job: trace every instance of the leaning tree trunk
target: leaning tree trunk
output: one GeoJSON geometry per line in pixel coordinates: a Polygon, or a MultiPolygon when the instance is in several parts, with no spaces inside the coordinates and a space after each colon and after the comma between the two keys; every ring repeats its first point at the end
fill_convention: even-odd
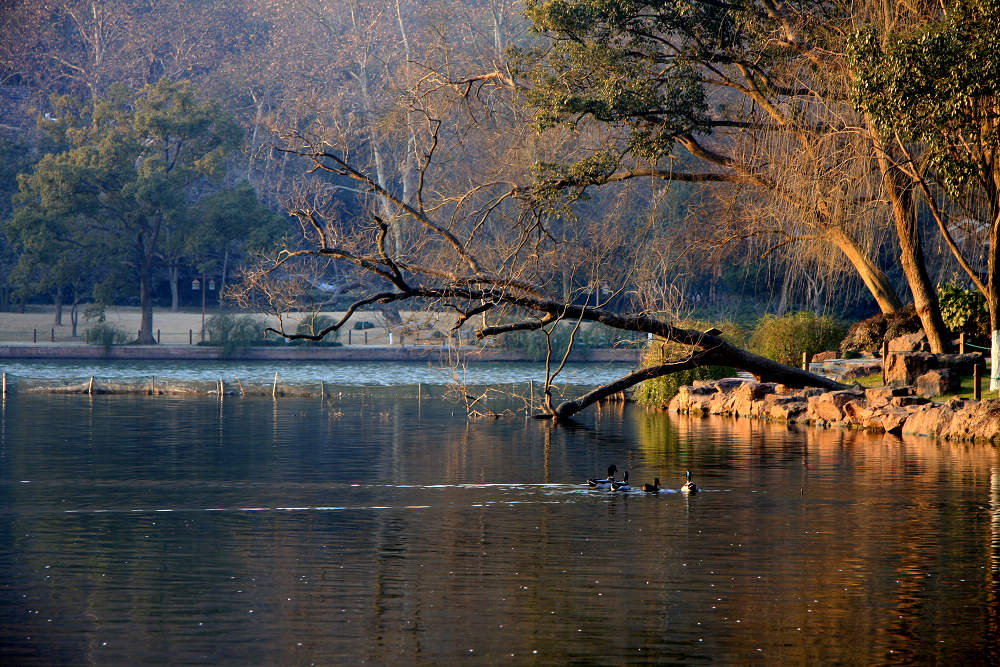
{"type": "Polygon", "coordinates": [[[851,263],[874,298],[883,314],[888,314],[896,312],[903,306],[887,276],[868,255],[858,246],[856,242],[841,230],[830,230],[831,242],[842,251],[851,263]]]}
{"type": "Polygon", "coordinates": [[[932,352],[945,353],[951,349],[950,337],[941,315],[936,292],[927,273],[919,230],[917,225],[911,188],[901,182],[902,177],[898,169],[892,166],[884,153],[879,151],[878,161],[886,191],[889,197],[900,249],[901,265],[912,295],[916,312],[919,317],[932,352]]]}

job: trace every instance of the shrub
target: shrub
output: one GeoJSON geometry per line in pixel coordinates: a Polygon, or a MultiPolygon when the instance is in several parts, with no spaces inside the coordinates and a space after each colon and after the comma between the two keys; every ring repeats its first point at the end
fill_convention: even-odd
{"type": "Polygon", "coordinates": [[[938,286],[937,291],[942,318],[946,327],[953,333],[964,333],[967,337],[980,341],[986,341],[990,339],[989,324],[989,316],[985,298],[979,290],[966,290],[954,282],[950,282],[938,286]]]}
{"type": "Polygon", "coordinates": [[[826,350],[835,349],[844,336],[844,329],[829,316],[818,316],[810,312],[798,312],[780,316],[766,315],[759,320],[758,324],[749,341],[751,351],[779,362],[789,365],[798,366],[801,362],[803,352],[810,358],[813,354],[826,350]]]}
{"type": "MultiPolygon", "coordinates": [[[[709,380],[735,376],[737,372],[735,368],[724,366],[701,366],[691,369],[677,372],[640,383],[633,398],[640,404],[660,408],[666,407],[669,402],[678,392],[680,387],[693,384],[695,380],[709,380]]],[[[646,347],[641,364],[644,367],[655,365],[671,359],[682,359],[686,353],[690,353],[690,348],[676,343],[662,340],[655,340],[646,347]]],[[[676,323],[687,328],[706,329],[703,323],[676,323]]],[[[723,336],[729,340],[731,336],[723,336]]]]}
{"type": "Polygon", "coordinates": [[[871,352],[879,352],[884,342],[903,335],[922,331],[922,326],[913,306],[910,305],[895,313],[885,314],[881,313],[856,323],[849,328],[847,334],[841,342],[839,348],[842,354],[848,350],[865,350],[871,352]]]}
{"type": "MultiPolygon", "coordinates": [[[[297,334],[315,335],[336,323],[336,319],[326,316],[316,316],[316,317],[304,319],[298,325],[295,332],[297,334]]],[[[302,339],[291,341],[295,344],[332,346],[338,346],[342,344],[339,341],[341,330],[337,329],[329,333],[321,341],[313,341],[302,339]]]]}
{"type": "Polygon", "coordinates": [[[113,345],[119,345],[128,342],[130,334],[122,329],[112,324],[106,322],[102,320],[85,331],[85,339],[88,344],[98,345],[103,346],[107,353],[113,345]]]}
{"type": "Polygon", "coordinates": [[[266,344],[263,326],[255,317],[247,315],[239,316],[224,314],[219,314],[213,316],[206,321],[205,330],[208,337],[208,344],[223,347],[223,356],[229,356],[237,350],[245,347],[266,344]]]}

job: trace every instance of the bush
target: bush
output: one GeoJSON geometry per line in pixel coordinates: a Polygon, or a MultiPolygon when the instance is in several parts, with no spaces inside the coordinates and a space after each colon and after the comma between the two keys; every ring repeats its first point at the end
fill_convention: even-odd
{"type": "MultiPolygon", "coordinates": [[[[295,333],[302,335],[315,335],[336,323],[336,319],[325,316],[317,316],[315,317],[302,320],[297,327],[295,333]]],[[[341,330],[337,329],[328,334],[321,341],[313,341],[302,339],[291,341],[295,344],[331,346],[341,346],[339,341],[341,330]]]]}
{"type": "Polygon", "coordinates": [[[245,347],[263,345],[267,343],[263,329],[263,325],[254,317],[249,315],[237,316],[225,314],[219,314],[213,316],[206,321],[205,328],[209,345],[219,346],[223,347],[223,356],[229,356],[237,350],[245,347]]]}
{"type": "Polygon", "coordinates": [[[98,323],[86,330],[85,335],[85,339],[88,344],[99,345],[104,347],[106,352],[114,345],[119,345],[128,342],[130,334],[122,329],[112,324],[105,322],[103,318],[98,323]]]}
{"type": "Polygon", "coordinates": [[[766,315],[759,320],[758,324],[749,341],[750,350],[758,354],[788,365],[800,366],[803,352],[809,357],[818,352],[835,349],[844,336],[844,329],[829,316],[818,316],[810,312],[797,312],[781,316],[766,315]]]}
{"type": "MultiPolygon", "coordinates": [[[[737,372],[735,368],[724,366],[701,366],[691,369],[677,372],[641,383],[635,393],[634,398],[639,404],[655,407],[665,408],[669,402],[678,392],[681,386],[691,385],[697,380],[709,380],[735,376],[737,372]]],[[[662,363],[667,360],[684,358],[685,354],[690,353],[690,348],[676,343],[662,340],[652,341],[645,349],[641,365],[646,367],[662,363]]],[[[708,328],[701,322],[685,322],[675,324],[688,328],[703,330],[708,328]]],[[[733,337],[723,336],[728,340],[733,337]]]]}
{"type": "Polygon", "coordinates": [[[942,318],[946,327],[955,334],[964,333],[966,337],[981,342],[990,340],[989,321],[989,316],[985,298],[979,290],[966,290],[953,281],[938,286],[937,291],[942,318]]]}
{"type": "Polygon", "coordinates": [[[842,354],[849,350],[863,350],[876,353],[880,351],[884,342],[903,335],[922,331],[922,325],[913,306],[910,305],[895,313],[885,314],[881,313],[856,323],[849,328],[847,334],[840,343],[839,348],[842,354]]]}

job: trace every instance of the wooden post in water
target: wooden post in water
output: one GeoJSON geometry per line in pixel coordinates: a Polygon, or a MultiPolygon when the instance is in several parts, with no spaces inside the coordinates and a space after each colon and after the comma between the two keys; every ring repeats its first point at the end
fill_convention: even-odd
{"type": "Polygon", "coordinates": [[[325,401],[325,382],[321,380],[321,402],[325,401]]]}
{"type": "Polygon", "coordinates": [[[418,381],[417,392],[418,396],[418,411],[419,411],[421,407],[422,397],[422,383],[418,381]]]}
{"type": "Polygon", "coordinates": [[[237,382],[240,389],[240,393],[241,397],[245,396],[245,391],[243,386],[241,382],[238,377],[239,376],[235,376],[235,378],[237,382]]]}
{"type": "Polygon", "coordinates": [[[3,372],[2,379],[2,395],[5,400],[7,391],[7,376],[6,372],[3,372]]]}
{"type": "Polygon", "coordinates": [[[973,400],[981,400],[982,389],[981,391],[982,373],[982,364],[976,363],[973,369],[973,400]]]}
{"type": "Polygon", "coordinates": [[[275,374],[272,389],[272,398],[276,400],[276,391],[278,379],[278,373],[276,370],[275,374]]]}
{"type": "Polygon", "coordinates": [[[92,375],[90,378],[88,389],[88,395],[93,395],[94,385],[94,378],[92,375]]]}
{"type": "Polygon", "coordinates": [[[530,413],[533,408],[534,398],[533,383],[533,379],[529,379],[529,402],[528,406],[527,413],[530,417],[530,413]]]}
{"type": "Polygon", "coordinates": [[[220,377],[219,382],[219,391],[220,399],[224,398],[225,391],[224,386],[224,382],[223,378],[220,377]]]}

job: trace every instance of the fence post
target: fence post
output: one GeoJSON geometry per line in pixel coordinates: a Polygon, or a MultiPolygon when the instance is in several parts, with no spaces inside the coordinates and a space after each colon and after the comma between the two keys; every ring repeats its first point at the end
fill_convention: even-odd
{"type": "Polygon", "coordinates": [[[161,332],[159,328],[157,330],[156,340],[157,344],[159,344],[161,339],[161,332]]]}
{"type": "Polygon", "coordinates": [[[981,400],[982,388],[981,390],[982,372],[982,367],[980,363],[975,363],[973,370],[973,400],[981,400]]]}
{"type": "Polygon", "coordinates": [[[349,328],[348,333],[348,345],[351,345],[352,343],[352,332],[349,328]]]}
{"type": "Polygon", "coordinates": [[[193,330],[189,329],[189,345],[193,345],[193,330]]]}
{"type": "Polygon", "coordinates": [[[806,371],[810,370],[809,369],[809,365],[806,351],[803,351],[802,356],[802,369],[806,371]]]}
{"type": "Polygon", "coordinates": [[[368,343],[368,332],[366,329],[364,332],[364,344],[367,345],[368,343]]]}
{"type": "Polygon", "coordinates": [[[36,343],[37,343],[37,329],[33,329],[33,342],[36,343]]]}
{"type": "Polygon", "coordinates": [[[54,326],[50,331],[50,342],[54,342],[54,326]]]}
{"type": "Polygon", "coordinates": [[[959,337],[959,354],[965,354],[965,336],[964,332],[960,332],[959,337]]]}
{"type": "Polygon", "coordinates": [[[887,385],[886,374],[886,370],[888,355],[888,341],[883,341],[881,352],[882,362],[882,379],[883,385],[887,385]]]}

